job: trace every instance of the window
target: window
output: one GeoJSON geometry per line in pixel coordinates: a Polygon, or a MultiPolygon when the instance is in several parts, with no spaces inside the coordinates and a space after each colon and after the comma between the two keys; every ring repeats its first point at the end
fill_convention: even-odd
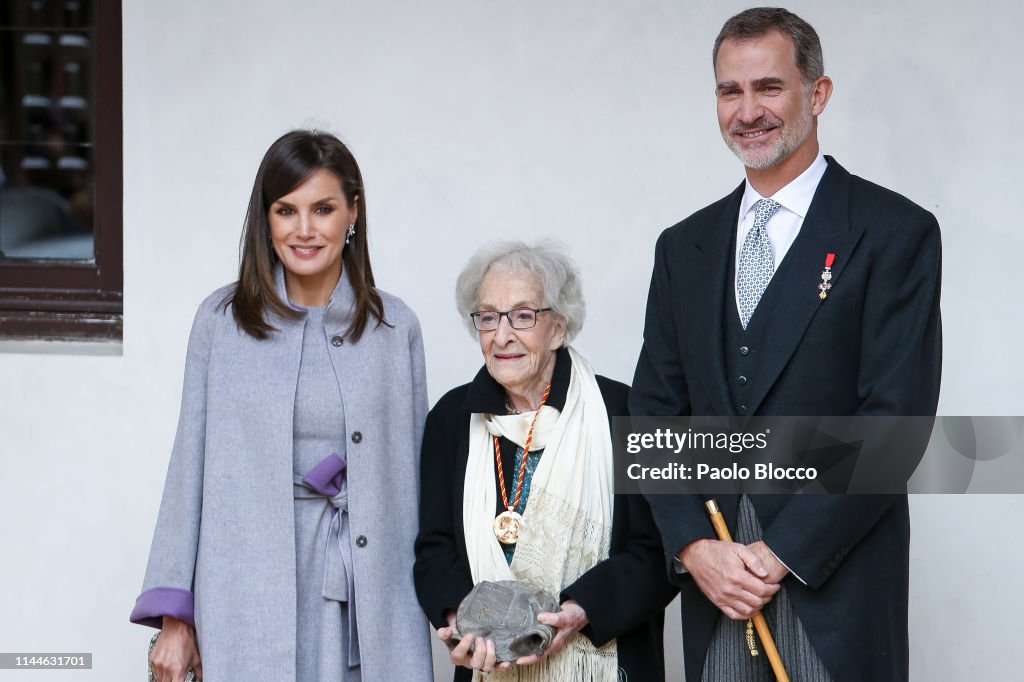
{"type": "Polygon", "coordinates": [[[122,330],[122,199],[121,4],[119,0],[3,0],[0,4],[0,338],[120,339],[122,330]]]}

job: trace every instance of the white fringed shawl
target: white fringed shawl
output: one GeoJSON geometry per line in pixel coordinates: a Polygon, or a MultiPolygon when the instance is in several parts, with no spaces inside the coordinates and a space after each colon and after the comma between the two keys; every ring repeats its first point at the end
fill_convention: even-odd
{"type": "MultiPolygon", "coordinates": [[[[473,413],[470,422],[469,453],[465,477],[464,516],[465,539],[473,581],[522,580],[541,587],[555,595],[609,555],[613,507],[613,460],[608,416],[593,369],[572,347],[568,349],[573,368],[563,411],[545,406],[538,418],[531,447],[545,451],[533,475],[516,550],[510,567],[492,529],[496,505],[493,435],[505,436],[522,447],[535,412],[506,416],[473,413]]],[[[617,680],[617,648],[614,640],[599,649],[577,632],[564,649],[534,665],[491,674],[487,682],[519,681],[601,682],[617,680]]],[[[483,679],[475,672],[474,681],[483,679]]]]}

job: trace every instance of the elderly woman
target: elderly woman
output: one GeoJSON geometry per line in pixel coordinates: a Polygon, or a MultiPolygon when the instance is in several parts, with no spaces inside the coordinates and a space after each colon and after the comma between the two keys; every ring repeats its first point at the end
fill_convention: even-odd
{"type": "Polygon", "coordinates": [[[577,269],[570,259],[552,246],[504,243],[485,248],[473,257],[457,281],[457,306],[479,344],[486,364],[472,382],[449,391],[428,414],[422,449],[420,531],[416,545],[415,583],[420,603],[443,641],[452,637],[457,606],[476,584],[485,580],[524,580],[559,597],[561,611],[538,619],[559,629],[545,655],[496,665],[494,642],[476,642],[468,635],[451,649],[451,661],[457,665],[455,680],[470,680],[497,671],[489,680],[615,681],[621,671],[630,680],[663,680],[662,612],[675,593],[666,580],[664,559],[650,511],[641,496],[614,496],[610,416],[627,414],[628,386],[596,375],[586,360],[567,344],[581,328],[585,309],[577,269]]]}

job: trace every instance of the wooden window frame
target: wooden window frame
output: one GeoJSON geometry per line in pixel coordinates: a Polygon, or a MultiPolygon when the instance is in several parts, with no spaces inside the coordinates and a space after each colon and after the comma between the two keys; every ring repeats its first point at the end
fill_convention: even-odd
{"type": "Polygon", "coordinates": [[[94,225],[94,260],[72,261],[41,259],[0,259],[0,338],[68,340],[121,340],[123,331],[123,188],[122,93],[122,20],[120,0],[96,0],[96,20],[93,38],[95,62],[95,144],[93,157],[95,202],[94,225]]]}

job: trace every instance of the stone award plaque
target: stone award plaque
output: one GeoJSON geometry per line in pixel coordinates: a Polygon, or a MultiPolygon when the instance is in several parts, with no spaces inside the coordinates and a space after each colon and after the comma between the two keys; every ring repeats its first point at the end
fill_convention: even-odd
{"type": "Polygon", "coordinates": [[[483,581],[475,586],[460,604],[456,616],[456,633],[449,642],[456,642],[467,634],[492,640],[495,644],[497,662],[511,662],[522,656],[539,655],[548,647],[556,632],[555,628],[539,622],[536,616],[543,612],[556,612],[560,610],[557,599],[549,593],[531,584],[520,581],[483,581]]]}

